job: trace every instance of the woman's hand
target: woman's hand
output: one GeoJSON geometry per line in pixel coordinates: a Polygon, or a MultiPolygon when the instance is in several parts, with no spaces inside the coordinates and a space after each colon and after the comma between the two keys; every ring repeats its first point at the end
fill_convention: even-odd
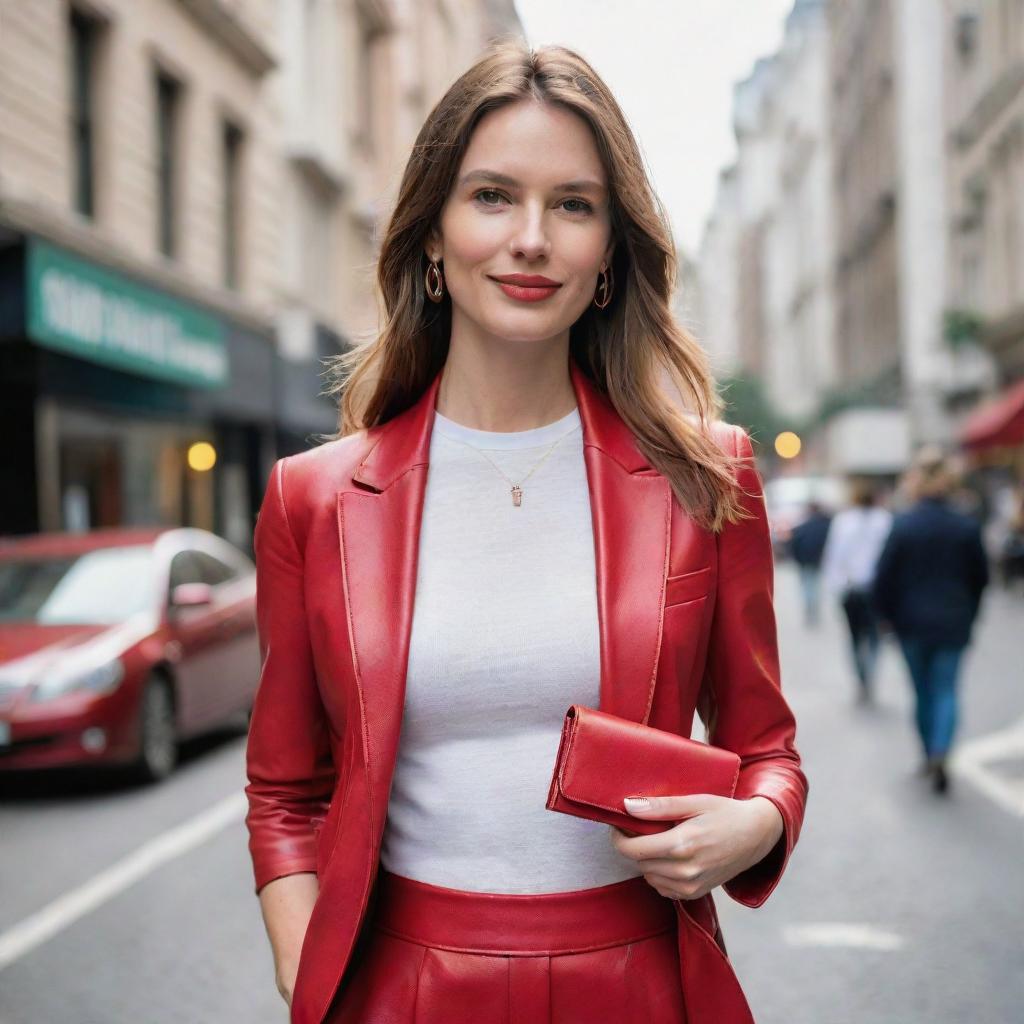
{"type": "Polygon", "coordinates": [[[669,898],[694,899],[699,898],[758,862],[771,851],[782,834],[784,826],[781,814],[771,801],[761,796],[741,800],[708,794],[650,797],[646,805],[626,805],[627,812],[640,819],[687,819],[659,834],[630,836],[613,826],[612,844],[621,854],[637,862],[646,881],[662,895],[669,898]]]}
{"type": "Polygon", "coordinates": [[[258,893],[266,927],[273,951],[276,987],[290,1008],[303,942],[310,918],[318,896],[319,888],[317,876],[311,872],[301,872],[275,879],[265,885],[258,893]]]}
{"type": "Polygon", "coordinates": [[[282,967],[277,970],[276,977],[276,987],[290,1009],[291,1007],[295,980],[297,973],[297,963],[288,967],[282,967]]]}

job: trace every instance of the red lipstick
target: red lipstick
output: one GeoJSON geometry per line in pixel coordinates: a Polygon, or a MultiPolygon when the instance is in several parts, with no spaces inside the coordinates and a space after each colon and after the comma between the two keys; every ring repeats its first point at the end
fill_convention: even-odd
{"type": "Polygon", "coordinates": [[[560,283],[540,275],[510,274],[492,277],[506,295],[519,301],[532,302],[539,301],[551,296],[561,287],[560,283]]]}

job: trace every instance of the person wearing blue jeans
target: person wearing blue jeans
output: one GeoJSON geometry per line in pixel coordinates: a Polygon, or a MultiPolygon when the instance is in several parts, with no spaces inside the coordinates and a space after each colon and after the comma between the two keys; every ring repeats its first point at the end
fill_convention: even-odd
{"type": "Polygon", "coordinates": [[[965,648],[931,643],[905,635],[899,641],[915,690],[915,711],[916,723],[926,758],[944,758],[951,746],[958,715],[957,689],[958,673],[965,648]]]}
{"type": "Polygon", "coordinates": [[[899,641],[914,688],[916,725],[925,755],[925,768],[936,792],[945,792],[949,786],[946,764],[958,720],[958,675],[979,609],[982,592],[989,581],[989,569],[978,523],[951,506],[949,499],[958,479],[949,459],[939,450],[929,446],[919,453],[906,481],[918,501],[906,512],[897,517],[878,561],[873,588],[874,602],[881,618],[890,624],[899,641]]]}

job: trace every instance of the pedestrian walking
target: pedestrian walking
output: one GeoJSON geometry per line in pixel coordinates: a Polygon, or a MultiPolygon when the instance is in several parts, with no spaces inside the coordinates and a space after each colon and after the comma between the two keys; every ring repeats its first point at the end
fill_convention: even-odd
{"type": "Polygon", "coordinates": [[[871,701],[880,644],[878,625],[871,592],[877,560],[892,525],[892,514],[879,504],[876,485],[870,480],[854,480],[850,484],[852,504],[835,515],[830,526],[822,561],[822,572],[826,588],[840,603],[848,628],[853,665],[857,681],[857,701],[864,703],[871,701]]]}
{"type": "Polygon", "coordinates": [[[989,580],[989,569],[978,522],[953,508],[949,499],[957,484],[957,473],[950,459],[935,447],[927,446],[917,456],[906,481],[916,503],[897,518],[879,559],[873,594],[880,615],[892,626],[902,649],[914,689],[916,729],[924,752],[923,770],[931,777],[935,791],[945,792],[948,787],[947,761],[958,719],[958,676],[980,606],[981,595],[989,580]]]}
{"type": "Polygon", "coordinates": [[[832,518],[818,501],[811,501],[808,506],[808,516],[792,530],[789,543],[790,554],[798,568],[802,594],[805,625],[812,628],[817,626],[820,620],[820,597],[821,565],[832,518]]]}
{"type": "Polygon", "coordinates": [[[672,316],[673,247],[630,129],[605,84],[582,58],[565,48],[499,44],[457,80],[429,115],[408,160],[378,261],[385,324],[378,339],[343,356],[339,438],[275,463],[256,527],[258,621],[263,663],[247,749],[250,851],[280,987],[296,1024],[430,1024],[517,1019],[544,1024],[753,1024],[726,951],[710,891],[719,886],[746,906],[759,906],[777,885],[800,831],[808,787],[794,743],[795,721],[781,691],[772,586],[772,551],[761,483],[747,432],[724,424],[704,352],[672,316]],[[553,771],[570,753],[559,741],[575,720],[580,724],[584,777],[553,771]],[[709,730],[707,745],[688,738],[697,711],[709,730]],[[657,778],[669,755],[694,769],[657,778]],[[665,374],[688,406],[682,414],[663,386],[665,374]]]}
{"type": "Polygon", "coordinates": [[[999,574],[1003,586],[1008,590],[1012,589],[1016,581],[1024,581],[1024,483],[1008,487],[1003,503],[1003,520],[998,531],[998,541],[997,545],[999,574]]]}

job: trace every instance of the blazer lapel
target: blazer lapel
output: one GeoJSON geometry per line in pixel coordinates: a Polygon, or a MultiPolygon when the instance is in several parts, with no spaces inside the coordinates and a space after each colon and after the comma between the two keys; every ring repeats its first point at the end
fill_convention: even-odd
{"type": "Polygon", "coordinates": [[[420,399],[406,411],[369,433],[378,437],[352,476],[353,485],[338,492],[337,503],[343,582],[354,671],[362,717],[364,754],[371,788],[371,834],[378,838],[382,833],[404,709],[405,683],[416,584],[419,532],[426,481],[430,437],[440,377],[439,373],[420,399]]]}
{"type": "MultiPolygon", "coordinates": [[[[337,493],[337,511],[350,644],[362,718],[364,750],[372,791],[380,800],[373,809],[375,836],[381,835],[400,734],[417,572],[418,544],[440,372],[415,405],[369,434],[373,445],[352,476],[352,483],[337,493]]],[[[580,412],[594,536],[600,643],[600,709],[638,721],[645,721],[650,712],[661,640],[663,595],[668,563],[672,494],[667,480],[650,467],[619,415],[572,359],[570,373],[580,412]]]]}
{"type": "Polygon", "coordinates": [[[664,587],[669,561],[672,493],[668,480],[655,470],[637,447],[634,437],[611,404],[572,360],[570,370],[581,416],[594,538],[601,651],[600,710],[645,723],[652,705],[656,673],[661,644],[664,587]]]}

